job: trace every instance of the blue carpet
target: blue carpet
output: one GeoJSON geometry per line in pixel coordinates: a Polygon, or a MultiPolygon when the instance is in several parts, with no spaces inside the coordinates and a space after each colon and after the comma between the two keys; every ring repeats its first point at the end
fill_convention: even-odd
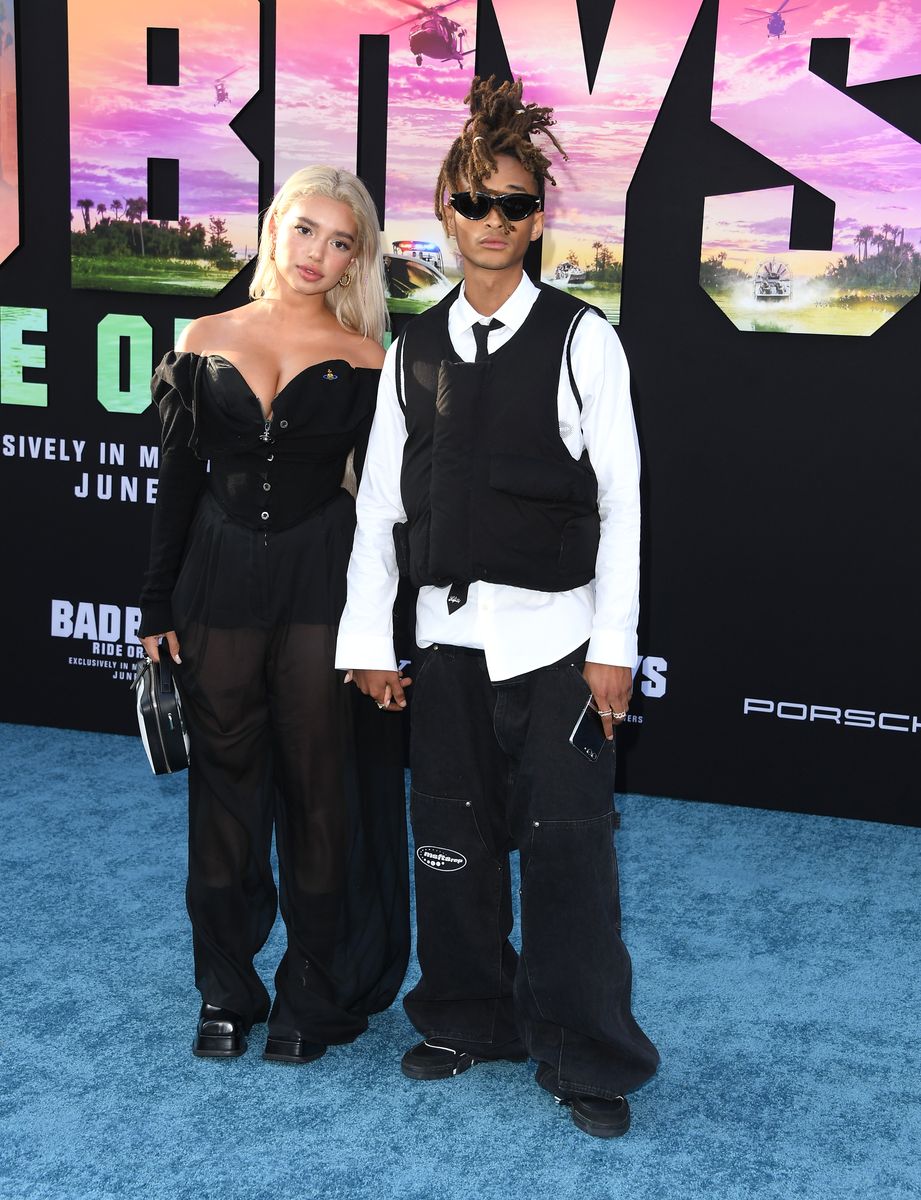
{"type": "MultiPolygon", "coordinates": [[[[229,1062],[197,1061],[188,1051],[198,1005],[184,906],[184,778],[152,779],[137,740],[4,725],[0,855],[3,1008],[0,1021],[0,1195],[6,1200],[449,1200],[611,1200],[763,1200],[921,1197],[921,1029],[919,932],[921,830],[633,796],[620,798],[624,820],[619,842],[627,941],[635,960],[635,1012],[663,1053],[660,1074],[631,1098],[635,1125],[626,1139],[601,1143],[578,1132],[520,1064],[483,1065],[451,1082],[415,1085],[400,1075],[397,1057],[415,1037],[399,1005],[375,1018],[367,1036],[302,1069],[266,1064],[259,1059],[265,1028],[254,1031],[249,1054],[229,1062]]],[[[279,952],[278,928],[259,965],[268,981],[279,952]]]]}

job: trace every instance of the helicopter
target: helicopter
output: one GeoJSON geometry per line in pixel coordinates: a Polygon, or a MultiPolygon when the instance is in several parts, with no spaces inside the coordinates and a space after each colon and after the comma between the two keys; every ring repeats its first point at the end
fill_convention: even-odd
{"type": "Polygon", "coordinates": [[[463,57],[474,52],[474,48],[463,49],[463,41],[467,31],[457,22],[441,15],[443,10],[461,1],[449,0],[445,3],[427,7],[419,0],[400,0],[405,4],[415,9],[417,14],[402,21],[383,32],[388,33],[412,23],[409,38],[410,51],[415,55],[417,65],[422,65],[423,56],[441,61],[455,61],[463,68],[463,57]]]}
{"type": "Polygon", "coordinates": [[[215,93],[216,93],[215,106],[225,103],[229,103],[231,99],[226,83],[222,82],[243,68],[239,66],[218,79],[214,81],[215,93]]]}
{"type": "Polygon", "coordinates": [[[779,38],[787,31],[784,17],[780,15],[784,10],[788,13],[810,6],[807,4],[799,5],[794,8],[787,8],[788,0],[784,0],[775,10],[765,10],[748,7],[745,11],[759,15],[740,22],[742,24],[753,23],[761,21],[767,16],[767,23],[768,37],[773,36],[779,38]]]}

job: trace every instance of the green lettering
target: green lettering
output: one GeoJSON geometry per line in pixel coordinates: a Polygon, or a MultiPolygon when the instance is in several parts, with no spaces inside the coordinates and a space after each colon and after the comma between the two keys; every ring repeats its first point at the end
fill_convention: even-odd
{"type": "Polygon", "coordinates": [[[22,339],[24,331],[37,332],[47,332],[47,310],[42,308],[0,307],[0,402],[4,404],[39,407],[47,407],[47,387],[44,383],[26,382],[23,378],[23,368],[44,368],[46,364],[46,346],[36,344],[24,344],[22,339]]]}
{"type": "Polygon", "coordinates": [[[109,412],[137,414],[146,410],[150,403],[150,379],[152,372],[153,332],[148,322],[141,316],[110,313],[99,323],[97,335],[97,392],[99,403],[109,412]],[[120,389],[121,338],[130,338],[128,390],[120,389]]]}

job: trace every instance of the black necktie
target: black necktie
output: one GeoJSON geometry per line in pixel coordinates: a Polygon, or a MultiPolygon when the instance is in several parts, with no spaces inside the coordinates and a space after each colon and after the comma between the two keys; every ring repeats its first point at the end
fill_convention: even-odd
{"type": "MultiPolygon", "coordinates": [[[[503,327],[503,322],[493,318],[488,325],[478,321],[472,327],[476,345],[475,363],[479,364],[487,362],[489,356],[487,344],[488,335],[490,331],[503,327]]],[[[448,611],[451,615],[466,603],[468,594],[468,583],[454,582],[449,589],[447,603],[448,611]]]]}
{"type": "Polygon", "coordinates": [[[476,350],[475,363],[485,363],[488,358],[487,339],[490,331],[503,327],[503,323],[493,318],[488,325],[478,321],[472,327],[473,332],[476,343],[476,350]]]}

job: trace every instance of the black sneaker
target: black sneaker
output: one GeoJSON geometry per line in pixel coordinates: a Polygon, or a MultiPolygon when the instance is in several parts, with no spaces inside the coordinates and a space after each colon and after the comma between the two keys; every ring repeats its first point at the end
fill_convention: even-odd
{"type": "Polygon", "coordinates": [[[527,1061],[527,1055],[520,1043],[511,1043],[501,1049],[501,1053],[486,1053],[474,1055],[441,1043],[434,1043],[424,1040],[406,1052],[401,1059],[401,1069],[404,1075],[414,1080],[437,1080],[451,1078],[466,1071],[478,1062],[503,1060],[517,1062],[527,1061]]]}
{"type": "Polygon", "coordinates": [[[591,1096],[582,1096],[563,1093],[559,1085],[558,1072],[547,1064],[540,1064],[535,1076],[538,1084],[552,1095],[558,1104],[568,1106],[574,1123],[578,1128],[592,1136],[602,1138],[613,1138],[625,1135],[630,1128],[630,1110],[626,1097],[618,1096],[613,1101],[591,1096]]]}

